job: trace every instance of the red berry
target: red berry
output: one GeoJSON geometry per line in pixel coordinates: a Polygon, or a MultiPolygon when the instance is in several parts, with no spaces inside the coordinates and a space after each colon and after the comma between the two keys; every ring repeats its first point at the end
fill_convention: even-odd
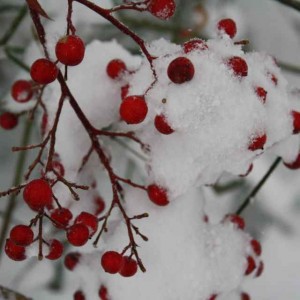
{"type": "Polygon", "coordinates": [[[253,239],[250,242],[252,248],[254,252],[257,256],[260,256],[262,252],[262,248],[261,245],[257,240],[253,239]]]}
{"type": "Polygon", "coordinates": [[[258,268],[257,269],[257,273],[256,271],[255,277],[260,277],[264,270],[264,263],[261,261],[259,264],[258,268]]]}
{"type": "Polygon", "coordinates": [[[42,209],[47,206],[50,206],[52,203],[52,190],[48,182],[42,179],[37,179],[28,183],[25,188],[23,192],[23,196],[24,200],[32,210],[37,211],[41,210],[42,209]]]}
{"type": "Polygon", "coordinates": [[[10,234],[10,240],[17,245],[22,246],[27,246],[31,244],[32,243],[34,238],[34,234],[32,230],[29,226],[23,225],[17,225],[11,229],[10,234]]]}
{"type": "Polygon", "coordinates": [[[265,144],[267,140],[267,138],[266,134],[262,134],[262,135],[255,136],[252,140],[250,144],[248,145],[248,149],[251,151],[255,151],[259,149],[263,149],[265,144]]]}
{"type": "Polygon", "coordinates": [[[263,88],[261,87],[256,87],[255,91],[258,97],[259,97],[263,104],[266,102],[267,95],[267,91],[263,88]]]}
{"type": "Polygon", "coordinates": [[[248,74],[248,66],[246,62],[243,58],[236,56],[235,56],[228,59],[227,64],[232,71],[233,71],[235,76],[240,77],[246,77],[248,74]]]}
{"type": "Polygon", "coordinates": [[[161,206],[165,206],[169,204],[169,202],[167,192],[165,189],[157,185],[153,184],[151,185],[149,185],[147,189],[149,199],[154,203],[157,205],[161,206]]]}
{"type": "Polygon", "coordinates": [[[95,198],[94,201],[94,202],[96,206],[95,214],[98,215],[102,213],[104,211],[105,207],[105,203],[101,197],[99,196],[95,198]]]}
{"type": "Polygon", "coordinates": [[[255,270],[256,266],[255,259],[254,261],[253,257],[249,256],[247,258],[247,267],[245,273],[245,275],[249,275],[255,270]]]}
{"type": "Polygon", "coordinates": [[[129,90],[129,85],[124,85],[126,86],[121,87],[121,98],[122,100],[128,96],[129,90]]]}
{"type": "Polygon", "coordinates": [[[156,128],[159,132],[163,134],[168,135],[174,132],[175,131],[171,128],[167,122],[166,117],[163,115],[156,115],[154,123],[156,128]]]}
{"type": "Polygon", "coordinates": [[[173,16],[175,12],[176,6],[176,4],[174,0],[151,0],[148,6],[148,11],[153,15],[158,18],[163,19],[161,20],[166,20],[173,16]]]}
{"type": "Polygon", "coordinates": [[[58,69],[54,63],[46,59],[38,59],[32,64],[30,72],[31,78],[36,82],[40,84],[48,84],[52,82],[57,79],[58,73],[58,69]]]}
{"type": "Polygon", "coordinates": [[[228,221],[232,223],[237,226],[238,229],[244,230],[245,226],[245,222],[243,218],[239,216],[234,214],[230,214],[230,215],[225,216],[224,221],[228,221]]]}
{"type": "Polygon", "coordinates": [[[186,54],[197,50],[207,50],[208,48],[208,47],[205,41],[201,39],[192,39],[191,41],[185,42],[183,47],[186,54]]]}
{"type": "Polygon", "coordinates": [[[55,260],[61,257],[64,249],[63,244],[59,241],[55,239],[54,239],[50,241],[49,252],[47,256],[46,254],[46,258],[50,260],[55,260]]]}
{"type": "Polygon", "coordinates": [[[70,244],[71,244],[74,246],[83,246],[88,241],[89,237],[89,231],[88,227],[82,224],[74,224],[68,229],[67,234],[67,238],[70,244]]]}
{"type": "Polygon", "coordinates": [[[77,65],[81,63],[84,57],[85,51],[85,46],[81,38],[75,35],[70,35],[62,38],[57,42],[55,50],[56,54],[58,60],[65,65],[69,66],[73,66],[77,65]]]}
{"type": "Polygon", "coordinates": [[[0,127],[1,127],[6,130],[8,130],[12,129],[16,127],[18,123],[18,117],[14,114],[7,112],[6,112],[1,115],[0,116],[0,127]]]}
{"type": "Polygon", "coordinates": [[[113,59],[115,60],[111,60],[108,64],[106,70],[107,73],[110,78],[115,79],[120,78],[123,73],[124,75],[124,73],[127,69],[126,65],[122,60],[118,59],[113,59]]]}
{"type": "Polygon", "coordinates": [[[81,254],[77,252],[70,252],[65,256],[64,263],[65,267],[69,270],[72,271],[76,266],[80,260],[81,254]]]}
{"type": "Polygon", "coordinates": [[[237,29],[236,24],[232,19],[228,18],[229,19],[223,19],[219,21],[217,26],[218,30],[222,33],[226,33],[230,38],[234,38],[235,34],[236,36],[237,29]]]}
{"type": "Polygon", "coordinates": [[[9,239],[6,240],[5,248],[5,252],[10,259],[17,261],[21,261],[26,259],[25,251],[25,247],[17,245],[12,241],[9,239]]]}
{"type": "Polygon", "coordinates": [[[17,80],[13,85],[11,89],[11,94],[13,99],[18,102],[21,103],[27,102],[32,98],[33,94],[32,86],[31,82],[24,80],[17,80]]]}
{"type": "Polygon", "coordinates": [[[76,300],[84,300],[86,299],[82,291],[79,290],[75,292],[73,296],[73,299],[76,300]]]}
{"type": "Polygon", "coordinates": [[[250,294],[248,294],[244,292],[242,293],[241,294],[241,300],[250,300],[251,299],[249,295],[250,294]]]}
{"type": "Polygon", "coordinates": [[[69,224],[69,223],[73,216],[70,210],[66,208],[55,208],[51,213],[51,218],[55,221],[54,225],[59,228],[66,228],[69,224]]]}
{"type": "Polygon", "coordinates": [[[290,169],[295,170],[300,168],[300,153],[299,153],[295,161],[291,163],[284,163],[285,166],[290,169]]]}
{"type": "Polygon", "coordinates": [[[291,114],[292,114],[293,122],[293,134],[297,134],[300,133],[300,113],[296,111],[292,111],[291,114]]]}
{"type": "Polygon", "coordinates": [[[216,299],[218,295],[216,294],[214,294],[210,296],[211,297],[207,299],[209,300],[216,300],[216,299]]]}
{"type": "Polygon", "coordinates": [[[99,290],[99,298],[102,300],[109,300],[108,293],[108,291],[106,287],[102,285],[101,286],[99,290]]]}
{"type": "Polygon", "coordinates": [[[279,85],[278,84],[278,79],[274,74],[270,73],[268,73],[268,75],[275,86],[279,85]]]}
{"type": "Polygon", "coordinates": [[[119,272],[120,275],[124,277],[132,277],[137,271],[137,262],[133,259],[127,256],[124,256],[123,259],[123,265],[120,271],[119,272]]]}
{"type": "Polygon", "coordinates": [[[74,224],[81,224],[86,226],[89,230],[89,237],[93,236],[97,230],[98,228],[98,221],[97,217],[87,212],[81,212],[76,218],[74,224]]]}
{"type": "Polygon", "coordinates": [[[144,97],[142,96],[129,96],[124,99],[121,104],[120,109],[120,115],[122,119],[123,120],[128,124],[137,124],[143,122],[148,112],[148,107],[144,97]]]}
{"type": "Polygon", "coordinates": [[[179,57],[175,59],[169,64],[167,72],[169,79],[173,82],[177,84],[181,84],[189,81],[193,79],[195,71],[194,67],[192,63],[188,58],[183,57],[179,57]]]}
{"type": "Polygon", "coordinates": [[[121,269],[123,265],[123,259],[122,255],[117,252],[113,251],[106,251],[102,256],[101,260],[101,264],[105,272],[112,274],[118,273],[121,269]]]}

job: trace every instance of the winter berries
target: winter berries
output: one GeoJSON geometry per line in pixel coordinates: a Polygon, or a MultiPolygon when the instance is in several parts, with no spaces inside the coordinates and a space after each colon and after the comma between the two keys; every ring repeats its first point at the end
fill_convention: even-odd
{"type": "Polygon", "coordinates": [[[228,59],[227,62],[228,67],[233,71],[234,75],[240,78],[245,77],[248,75],[248,66],[246,62],[243,58],[236,56],[235,56],[228,59]]]}
{"type": "Polygon", "coordinates": [[[256,87],[255,91],[257,96],[258,96],[262,103],[264,104],[266,102],[267,96],[267,92],[264,88],[260,87],[256,87]]]}
{"type": "Polygon", "coordinates": [[[115,274],[119,272],[123,266],[123,264],[124,264],[122,255],[117,252],[113,251],[106,251],[102,256],[101,260],[101,264],[106,273],[115,274]]]}
{"type": "Polygon", "coordinates": [[[171,128],[167,122],[166,117],[163,115],[156,115],[154,123],[156,128],[159,132],[163,134],[168,135],[174,132],[175,131],[171,128]]]}
{"type": "Polygon", "coordinates": [[[244,230],[245,226],[245,222],[243,218],[239,216],[234,214],[229,214],[231,215],[227,215],[224,220],[225,222],[228,221],[234,224],[238,229],[243,230],[244,230]]]}
{"type": "Polygon", "coordinates": [[[167,72],[169,79],[173,82],[177,84],[181,84],[189,81],[193,79],[195,71],[194,66],[191,61],[187,58],[183,57],[179,57],[175,59],[169,64],[167,72]]]}
{"type": "Polygon", "coordinates": [[[265,144],[267,140],[267,138],[266,134],[262,134],[254,137],[251,142],[248,146],[248,149],[251,151],[255,151],[261,149],[263,149],[265,144]]]}
{"type": "Polygon", "coordinates": [[[255,259],[254,261],[253,257],[249,256],[247,258],[247,266],[245,271],[245,275],[249,275],[255,270],[256,266],[255,259]]]}
{"type": "Polygon", "coordinates": [[[18,123],[18,118],[15,114],[8,112],[6,112],[1,115],[0,116],[0,127],[6,130],[10,130],[16,127],[18,123]]]}
{"type": "Polygon", "coordinates": [[[50,241],[49,250],[48,254],[46,256],[47,259],[51,260],[55,260],[61,257],[63,252],[63,244],[59,241],[55,239],[54,239],[50,241]]]}
{"type": "Polygon", "coordinates": [[[55,221],[54,224],[56,227],[61,228],[66,228],[69,224],[69,223],[73,216],[70,210],[66,208],[55,208],[51,213],[51,218],[55,221]]]}
{"type": "Polygon", "coordinates": [[[119,272],[120,275],[124,277],[130,277],[134,276],[137,271],[137,262],[133,259],[127,256],[124,256],[123,259],[123,265],[119,272]]]}
{"type": "Polygon", "coordinates": [[[126,65],[122,60],[118,59],[113,59],[115,60],[111,60],[108,64],[106,70],[108,76],[113,79],[117,79],[121,77],[122,73],[123,75],[127,69],[126,65]]]}
{"type": "Polygon", "coordinates": [[[250,242],[252,248],[254,252],[257,256],[260,256],[262,252],[262,248],[261,245],[257,240],[253,239],[250,242]]]}
{"type": "Polygon", "coordinates": [[[142,96],[128,96],[122,101],[119,112],[122,119],[123,120],[128,124],[137,124],[143,122],[148,112],[148,107],[144,97],[142,96]]]}
{"type": "Polygon", "coordinates": [[[90,233],[88,227],[82,224],[73,224],[67,231],[67,238],[70,244],[77,247],[82,246],[88,241],[90,233]]]}
{"type": "Polygon", "coordinates": [[[11,239],[7,239],[5,245],[5,252],[8,257],[13,260],[17,261],[21,261],[26,259],[25,251],[25,247],[15,244],[11,239]]]}
{"type": "Polygon", "coordinates": [[[176,7],[175,1],[173,0],[151,0],[148,6],[148,11],[153,15],[158,18],[163,19],[161,20],[166,20],[170,18],[174,15],[176,7]]]}
{"type": "Polygon", "coordinates": [[[69,35],[62,38],[57,42],[55,50],[57,59],[63,64],[69,66],[75,66],[81,63],[84,57],[85,51],[85,46],[82,40],[78,36],[74,35],[69,35]]]}
{"type": "Polygon", "coordinates": [[[66,255],[64,260],[64,264],[67,269],[71,271],[76,267],[80,260],[81,256],[82,255],[78,252],[71,252],[66,255]]]}
{"type": "Polygon", "coordinates": [[[11,93],[12,97],[16,102],[23,103],[27,102],[32,98],[33,94],[32,86],[31,82],[24,80],[17,80],[13,85],[11,89],[11,93]]]}
{"type": "Polygon", "coordinates": [[[11,229],[10,234],[10,240],[17,245],[27,247],[25,246],[29,246],[32,243],[34,238],[34,234],[32,230],[29,226],[23,225],[17,225],[11,229]]]}
{"type": "Polygon", "coordinates": [[[296,111],[292,111],[293,125],[293,134],[297,134],[300,133],[300,113],[296,111]]]}
{"type": "Polygon", "coordinates": [[[79,290],[75,292],[73,296],[73,299],[76,300],[84,300],[86,299],[82,291],[79,290]]]}
{"type": "Polygon", "coordinates": [[[151,185],[149,185],[147,189],[149,199],[155,204],[159,206],[165,206],[169,204],[169,202],[167,192],[165,189],[157,185],[153,184],[151,185]]]}
{"type": "Polygon", "coordinates": [[[98,228],[98,221],[97,217],[87,212],[81,212],[76,218],[74,224],[80,224],[84,225],[88,228],[89,232],[89,237],[93,236],[97,230],[98,228]]]}
{"type": "Polygon", "coordinates": [[[185,43],[184,42],[183,48],[185,53],[187,54],[194,51],[201,50],[207,50],[208,48],[208,47],[205,41],[200,39],[193,39],[189,41],[185,43]]]}
{"type": "Polygon", "coordinates": [[[45,180],[41,179],[37,179],[28,183],[24,189],[23,194],[24,201],[25,201],[32,210],[37,211],[38,211],[45,208],[43,207],[50,206],[52,203],[52,190],[49,184],[45,180]]]}
{"type": "Polygon", "coordinates": [[[300,168],[300,153],[299,153],[295,161],[290,163],[284,163],[284,165],[288,168],[292,170],[295,170],[300,168]]]}
{"type": "Polygon", "coordinates": [[[37,60],[32,64],[30,72],[31,78],[36,82],[40,84],[48,84],[52,82],[57,79],[58,73],[58,69],[56,65],[52,62],[46,59],[41,58],[37,60]]]}
{"type": "Polygon", "coordinates": [[[230,38],[234,38],[235,34],[236,36],[237,29],[236,24],[232,19],[228,18],[229,19],[223,19],[219,21],[217,27],[220,33],[224,33],[228,35],[230,38]]]}

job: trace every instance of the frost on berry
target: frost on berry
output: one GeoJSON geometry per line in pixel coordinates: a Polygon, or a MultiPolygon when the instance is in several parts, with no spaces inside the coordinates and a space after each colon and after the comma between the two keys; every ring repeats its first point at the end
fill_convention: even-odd
{"type": "Polygon", "coordinates": [[[51,217],[54,221],[54,225],[59,228],[66,228],[69,224],[69,223],[73,216],[70,210],[65,208],[57,208],[51,211],[51,217]]]}
{"type": "Polygon", "coordinates": [[[59,241],[55,239],[49,241],[49,251],[47,255],[45,257],[50,260],[55,260],[61,257],[63,252],[63,244],[59,241]]]}
{"type": "Polygon", "coordinates": [[[149,185],[147,189],[149,199],[154,203],[157,205],[162,206],[168,205],[169,203],[167,192],[164,188],[159,186],[155,184],[151,184],[153,185],[149,185]]]}
{"type": "Polygon", "coordinates": [[[13,99],[17,102],[21,103],[28,102],[32,97],[33,96],[32,83],[28,81],[24,80],[17,80],[13,85],[11,89],[11,94],[13,99]]]}
{"type": "Polygon", "coordinates": [[[173,16],[175,12],[176,6],[176,4],[174,0],[150,0],[150,2],[148,6],[148,9],[150,13],[158,18],[163,19],[161,20],[166,20],[173,16]]]}
{"type": "Polygon", "coordinates": [[[96,216],[91,214],[87,212],[81,212],[76,218],[74,222],[74,224],[81,224],[86,226],[89,230],[89,237],[93,236],[96,232],[98,228],[98,220],[96,216]]]}
{"type": "Polygon", "coordinates": [[[236,36],[237,28],[234,20],[227,18],[229,19],[223,19],[218,22],[217,27],[220,32],[220,33],[224,33],[228,35],[230,38],[234,38],[235,34],[236,36]]]}
{"type": "Polygon", "coordinates": [[[177,58],[171,62],[168,68],[168,75],[171,81],[177,84],[181,84],[191,80],[193,79],[195,71],[194,66],[191,61],[187,58],[183,57],[179,57],[177,58]]]}
{"type": "Polygon", "coordinates": [[[126,65],[122,60],[118,59],[114,59],[109,62],[106,69],[107,73],[110,78],[115,79],[120,78],[123,73],[127,70],[126,65]]]}

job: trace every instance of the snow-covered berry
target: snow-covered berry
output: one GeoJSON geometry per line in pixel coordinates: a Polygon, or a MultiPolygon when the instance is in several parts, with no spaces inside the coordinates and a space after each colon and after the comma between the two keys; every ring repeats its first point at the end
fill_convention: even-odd
{"type": "Polygon", "coordinates": [[[59,241],[55,239],[49,241],[49,251],[47,255],[45,257],[50,260],[54,260],[58,259],[62,256],[63,250],[64,249],[63,244],[59,241]]]}
{"type": "Polygon", "coordinates": [[[174,132],[174,131],[170,126],[167,121],[165,116],[162,114],[156,116],[154,122],[156,128],[159,132],[163,134],[168,135],[174,132]]]}
{"type": "Polygon", "coordinates": [[[194,66],[193,64],[188,58],[184,57],[179,57],[175,59],[169,64],[167,72],[169,79],[173,82],[177,84],[182,84],[189,81],[193,79],[195,72],[194,66]]]}
{"type": "Polygon", "coordinates": [[[65,266],[68,270],[73,271],[75,267],[76,267],[80,260],[81,256],[82,255],[78,252],[70,252],[65,256],[64,263],[65,266]]]}
{"type": "Polygon", "coordinates": [[[237,29],[235,21],[229,18],[225,19],[223,19],[218,22],[217,27],[220,33],[224,33],[228,35],[230,38],[234,38],[237,32],[237,29]]]}
{"type": "Polygon", "coordinates": [[[149,199],[155,204],[161,206],[165,206],[169,204],[169,198],[168,200],[167,190],[162,187],[155,184],[152,184],[148,186],[147,190],[149,199]]]}
{"type": "Polygon", "coordinates": [[[176,4],[174,0],[150,0],[149,4],[148,5],[148,11],[153,15],[158,18],[163,19],[161,20],[166,20],[170,18],[174,15],[176,7],[176,4]]]}
{"type": "Polygon", "coordinates": [[[81,212],[76,218],[74,222],[74,224],[82,224],[86,226],[89,230],[89,237],[93,236],[97,230],[98,228],[98,220],[96,216],[87,212],[81,212]]]}
{"type": "Polygon", "coordinates": [[[122,102],[120,106],[120,110],[119,110],[121,118],[128,124],[137,124],[143,122],[147,115],[148,111],[148,107],[144,97],[142,96],[127,96],[122,102]]]}
{"type": "Polygon", "coordinates": [[[11,89],[11,93],[12,97],[16,102],[23,103],[27,102],[32,99],[33,93],[32,84],[30,81],[24,80],[17,80],[13,85],[11,89]]]}
{"type": "Polygon", "coordinates": [[[248,66],[245,60],[242,58],[238,56],[233,56],[227,60],[227,64],[229,68],[233,71],[234,75],[240,78],[245,77],[248,75],[248,66]]]}
{"type": "Polygon", "coordinates": [[[121,76],[127,69],[126,65],[123,60],[119,59],[112,59],[108,64],[106,70],[108,76],[113,79],[117,79],[121,77],[121,76]]]}

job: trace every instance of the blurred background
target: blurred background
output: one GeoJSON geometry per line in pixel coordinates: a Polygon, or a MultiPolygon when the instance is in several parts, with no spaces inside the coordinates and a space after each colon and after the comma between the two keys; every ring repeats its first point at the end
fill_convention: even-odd
{"type": "MultiPolygon", "coordinates": [[[[300,1],[250,0],[175,0],[178,6],[176,15],[168,22],[159,21],[146,13],[140,14],[127,12],[118,14],[119,19],[132,28],[147,41],[163,37],[180,44],[192,37],[208,38],[214,36],[214,27],[217,20],[226,17],[232,18],[237,22],[238,32],[237,40],[247,39],[251,42],[246,49],[267,52],[275,57],[290,85],[290,90],[300,88],[300,1]],[[294,8],[288,5],[290,3],[294,4],[294,8]]],[[[247,281],[243,288],[256,300],[300,300],[300,171],[291,171],[281,164],[256,196],[243,214],[247,224],[247,230],[262,243],[265,271],[260,279],[247,281]]],[[[0,111],[15,108],[8,102],[10,86],[19,74],[27,72],[26,57],[30,56],[28,49],[36,38],[23,0],[0,0],[0,111]]],[[[65,272],[61,261],[52,264],[48,261],[38,262],[34,259],[18,263],[13,262],[3,255],[3,246],[0,250],[0,285],[16,290],[35,299],[71,299],[65,287],[69,274],[65,272]]],[[[267,171],[276,157],[269,153],[255,161],[253,170],[247,178],[227,177],[221,180],[215,188],[205,187],[205,193],[207,198],[206,209],[208,214],[217,212],[220,216],[226,213],[235,211],[243,200],[267,171]]],[[[11,152],[11,147],[27,142],[31,144],[40,139],[39,126],[29,127],[25,118],[21,118],[18,127],[13,132],[0,130],[0,190],[4,190],[20,180],[20,176],[28,165],[33,154],[21,155],[11,152]]],[[[88,42],[94,39],[108,40],[115,38],[133,53],[140,53],[132,42],[111,25],[103,21],[96,15],[75,4],[74,9],[75,24],[79,35],[88,42]]],[[[3,244],[3,235],[6,230],[26,217],[30,218],[30,214],[21,201],[12,197],[0,198],[0,238],[3,244]]],[[[53,21],[44,20],[45,26],[54,34],[63,34],[65,29],[66,0],[39,0],[41,4],[53,21]]],[[[93,1],[105,7],[122,1],[104,1],[98,0],[93,1]]]]}

